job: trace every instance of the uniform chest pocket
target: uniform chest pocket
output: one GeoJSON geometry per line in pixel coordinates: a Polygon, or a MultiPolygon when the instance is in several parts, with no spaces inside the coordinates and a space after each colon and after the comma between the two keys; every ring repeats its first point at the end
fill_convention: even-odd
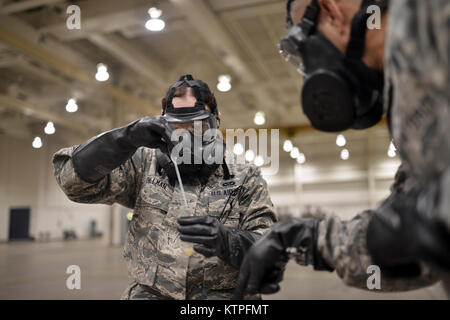
{"type": "Polygon", "coordinates": [[[229,195],[215,196],[210,196],[208,200],[208,215],[209,215],[218,219],[222,216],[221,222],[226,226],[235,227],[239,227],[240,217],[240,209],[239,202],[236,196],[228,194],[229,195]]]}
{"type": "Polygon", "coordinates": [[[163,180],[158,177],[149,176],[145,180],[141,188],[136,204],[135,213],[138,214],[141,221],[152,224],[161,224],[167,214],[169,206],[173,193],[173,189],[163,180]]]}

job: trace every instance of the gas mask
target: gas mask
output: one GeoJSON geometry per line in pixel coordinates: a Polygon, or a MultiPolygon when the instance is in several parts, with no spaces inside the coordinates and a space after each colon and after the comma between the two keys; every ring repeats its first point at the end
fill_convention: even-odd
{"type": "Polygon", "coordinates": [[[207,84],[199,80],[195,79],[190,75],[185,75],[180,78],[180,80],[170,87],[166,95],[167,99],[166,105],[162,113],[166,120],[172,134],[172,140],[169,144],[169,154],[165,155],[161,152],[156,153],[158,157],[169,157],[171,161],[166,158],[160,162],[170,166],[164,169],[168,174],[173,176],[173,163],[175,160],[182,176],[208,176],[216,170],[217,166],[224,163],[224,154],[225,146],[219,130],[220,121],[218,117],[217,106],[210,106],[212,110],[207,110],[203,97],[205,93],[212,94],[207,84]],[[172,103],[176,89],[181,86],[192,87],[196,100],[196,104],[192,107],[175,108],[172,103]]]}
{"type": "Polygon", "coordinates": [[[293,64],[303,76],[304,80],[301,96],[303,111],[310,121],[312,126],[322,131],[331,132],[343,131],[347,129],[366,129],[380,121],[383,114],[383,74],[367,67],[361,60],[364,51],[366,24],[368,18],[367,7],[373,4],[377,5],[382,9],[387,9],[388,0],[363,0],[360,10],[355,15],[352,22],[350,41],[344,56],[325,36],[316,30],[316,26],[320,11],[318,0],[313,0],[308,6],[300,24],[294,25],[289,17],[292,0],[288,4],[288,24],[291,30],[280,40],[279,48],[286,60],[293,64]]]}

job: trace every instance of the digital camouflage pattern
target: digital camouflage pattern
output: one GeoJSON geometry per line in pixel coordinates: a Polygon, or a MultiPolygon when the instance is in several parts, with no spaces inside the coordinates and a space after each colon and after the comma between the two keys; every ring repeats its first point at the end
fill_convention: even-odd
{"type": "MultiPolygon", "coordinates": [[[[367,272],[368,267],[375,264],[372,260],[367,248],[367,231],[370,220],[376,210],[368,210],[359,214],[350,221],[341,221],[337,216],[330,216],[319,223],[318,248],[322,256],[328,264],[334,268],[339,276],[343,279],[345,283],[351,286],[367,289],[367,280],[369,276],[367,272]]],[[[439,274],[431,269],[425,264],[421,264],[421,276],[414,278],[400,278],[402,277],[391,278],[383,276],[383,270],[381,270],[381,291],[400,291],[416,289],[431,285],[437,282],[440,278],[439,274]]],[[[400,193],[404,193],[407,185],[412,181],[408,179],[404,181],[402,177],[405,173],[405,167],[403,164],[399,169],[396,175],[396,180],[391,188],[391,193],[390,197],[394,197],[400,193]]]]}
{"type": "Polygon", "coordinates": [[[76,146],[60,150],[54,155],[53,162],[56,180],[70,200],[81,203],[96,203],[109,204],[118,203],[134,210],[124,250],[124,255],[130,276],[134,281],[124,294],[122,298],[207,299],[231,299],[239,271],[216,257],[207,258],[195,252],[190,258],[182,251],[183,243],[177,230],[177,219],[182,216],[195,215],[209,215],[218,218],[232,191],[242,185],[242,190],[231,211],[224,225],[263,234],[276,220],[266,183],[257,167],[253,165],[229,165],[231,179],[225,180],[221,165],[203,185],[197,177],[194,181],[183,181],[188,205],[186,210],[179,185],[171,186],[166,175],[158,173],[155,149],[140,148],[129,160],[96,183],[87,183],[78,177],[72,165],[71,156],[76,146]]]}
{"type": "MultiPolygon", "coordinates": [[[[418,186],[430,189],[434,181],[438,181],[439,203],[433,204],[435,217],[441,219],[442,224],[450,229],[450,96],[449,79],[450,61],[450,2],[446,0],[425,1],[421,0],[396,0],[390,2],[388,28],[385,56],[385,89],[386,105],[390,105],[390,127],[394,142],[403,161],[391,190],[394,197],[396,193],[406,192],[418,186]],[[407,176],[406,181],[399,181],[400,176],[407,176]]],[[[336,217],[328,218],[320,223],[318,245],[320,251],[327,262],[336,269],[337,273],[349,285],[366,288],[367,268],[372,263],[366,247],[366,230],[373,211],[367,211],[360,214],[350,221],[341,221],[336,217]]],[[[382,278],[381,290],[406,290],[429,285],[442,278],[448,284],[448,273],[432,270],[423,264],[421,277],[411,280],[382,278]]],[[[433,202],[435,198],[426,200],[433,202]]]]}

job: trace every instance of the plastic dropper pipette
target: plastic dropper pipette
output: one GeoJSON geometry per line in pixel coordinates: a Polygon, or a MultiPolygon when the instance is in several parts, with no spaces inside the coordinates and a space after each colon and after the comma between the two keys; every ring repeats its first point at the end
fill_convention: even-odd
{"type": "MultiPolygon", "coordinates": [[[[184,189],[180,173],[178,167],[177,160],[176,158],[172,156],[172,161],[174,164],[175,169],[177,177],[180,187],[184,202],[185,206],[186,212],[188,211],[188,206],[184,189]]],[[[183,249],[184,253],[188,256],[190,256],[192,255],[194,251],[192,245],[188,245],[187,243],[183,243],[183,249]]]]}

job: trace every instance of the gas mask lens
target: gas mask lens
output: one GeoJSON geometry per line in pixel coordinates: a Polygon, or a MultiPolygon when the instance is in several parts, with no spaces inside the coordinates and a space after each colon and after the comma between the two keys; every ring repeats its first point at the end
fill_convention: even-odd
{"type": "Polygon", "coordinates": [[[197,121],[181,122],[169,123],[170,127],[175,130],[181,129],[182,130],[186,130],[193,134],[197,136],[199,136],[203,135],[206,131],[210,129],[209,123],[207,121],[203,120],[195,120],[197,121]]]}
{"type": "Polygon", "coordinates": [[[178,134],[182,133],[182,131],[188,132],[192,135],[196,137],[203,137],[203,142],[206,143],[211,142],[217,136],[218,122],[216,116],[211,114],[206,117],[207,118],[191,120],[184,118],[176,118],[172,116],[166,117],[169,126],[174,130],[178,130],[178,134]]]}
{"type": "Polygon", "coordinates": [[[305,69],[302,58],[300,52],[299,43],[307,38],[299,25],[294,25],[284,37],[280,41],[278,45],[279,51],[286,61],[292,64],[297,70],[300,74],[305,75],[305,69]]]}

